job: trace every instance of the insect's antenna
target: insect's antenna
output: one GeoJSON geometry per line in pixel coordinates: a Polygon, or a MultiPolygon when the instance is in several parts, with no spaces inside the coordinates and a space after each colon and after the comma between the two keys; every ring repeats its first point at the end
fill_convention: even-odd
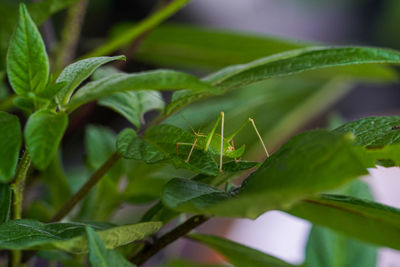
{"type": "Polygon", "coordinates": [[[268,159],[269,155],[269,154],[265,145],[259,132],[258,131],[254,121],[252,118],[249,118],[249,120],[253,127],[261,143],[268,159]]]}
{"type": "Polygon", "coordinates": [[[188,121],[183,115],[184,114],[178,113],[181,117],[183,120],[192,131],[194,135],[195,134],[196,136],[196,132],[188,121]]]}
{"type": "Polygon", "coordinates": [[[221,112],[221,143],[220,147],[221,145],[220,152],[220,164],[219,169],[220,173],[224,172],[222,170],[223,151],[224,137],[223,138],[224,134],[224,112],[221,112]]]}

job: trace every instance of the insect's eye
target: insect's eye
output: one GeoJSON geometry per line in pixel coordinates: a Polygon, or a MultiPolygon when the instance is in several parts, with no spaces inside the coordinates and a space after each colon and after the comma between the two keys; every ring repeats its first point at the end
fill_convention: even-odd
{"type": "Polygon", "coordinates": [[[234,147],[230,146],[228,146],[227,149],[227,151],[234,151],[234,147]]]}

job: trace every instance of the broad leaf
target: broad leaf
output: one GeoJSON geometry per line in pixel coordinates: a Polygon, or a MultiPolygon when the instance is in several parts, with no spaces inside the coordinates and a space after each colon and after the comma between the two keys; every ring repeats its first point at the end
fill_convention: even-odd
{"type": "Polygon", "coordinates": [[[11,205],[12,200],[11,199],[11,189],[9,184],[4,184],[0,183],[0,224],[4,223],[4,222],[8,221],[11,205]]]}
{"type": "Polygon", "coordinates": [[[132,242],[143,238],[158,231],[162,224],[157,222],[152,222],[112,227],[108,224],[60,223],[55,223],[45,224],[32,220],[13,220],[0,225],[0,249],[14,249],[18,250],[27,249],[57,249],[73,253],[88,253],[88,244],[85,231],[86,226],[93,227],[101,238],[108,249],[112,249],[132,242]]]}
{"type": "Polygon", "coordinates": [[[10,181],[13,177],[17,164],[19,156],[19,152],[21,145],[22,141],[22,137],[20,125],[18,117],[12,115],[5,112],[0,112],[0,175],[0,182],[6,182],[10,181]]]}
{"type": "Polygon", "coordinates": [[[55,112],[44,110],[39,110],[30,116],[25,128],[25,141],[32,160],[35,166],[41,170],[43,170],[48,166],[55,155],[63,135],[68,123],[68,118],[66,114],[62,112],[55,113],[55,112]]]}
{"type": "MultiPolygon", "coordinates": [[[[311,230],[306,248],[306,255],[305,266],[310,267],[321,267],[319,266],[330,267],[340,266],[347,267],[375,267],[377,258],[377,248],[368,244],[352,239],[342,234],[338,233],[326,228],[314,225],[311,230]]],[[[372,200],[371,192],[366,184],[358,180],[356,180],[348,187],[340,191],[340,193],[364,199],[372,200]]]]}
{"type": "Polygon", "coordinates": [[[191,234],[189,238],[202,243],[221,253],[231,263],[236,267],[258,266],[263,267],[289,267],[293,265],[287,263],[281,260],[257,250],[232,241],[230,240],[215,236],[198,234],[191,234]]]}
{"type": "Polygon", "coordinates": [[[102,240],[96,232],[90,227],[86,227],[87,237],[88,235],[89,251],[89,260],[92,265],[98,267],[107,267],[120,266],[122,267],[135,266],[125,259],[122,255],[115,251],[107,250],[102,240]]]}
{"type": "Polygon", "coordinates": [[[98,68],[103,65],[109,62],[116,60],[123,60],[127,59],[123,56],[116,56],[114,57],[100,57],[90,58],[78,61],[64,68],[57,79],[57,83],[63,82],[67,84],[56,96],[57,103],[61,106],[66,105],[69,101],[76,88],[86,79],[98,68]]]}
{"type": "Polygon", "coordinates": [[[108,107],[117,112],[123,116],[135,126],[138,128],[145,123],[143,117],[145,113],[151,110],[162,110],[164,107],[164,102],[160,93],[156,91],[148,90],[147,91],[127,92],[123,92],[115,94],[105,98],[100,99],[99,104],[103,106],[108,107]]]}
{"type": "Polygon", "coordinates": [[[11,39],[7,56],[7,71],[9,80],[14,91],[19,95],[36,94],[42,92],[45,88],[47,84],[49,76],[49,63],[44,43],[36,26],[29,14],[25,5],[21,4],[19,8],[19,17],[16,29],[11,39]]]}
{"type": "Polygon", "coordinates": [[[81,105],[94,100],[98,99],[120,92],[143,90],[169,90],[190,89],[198,91],[202,91],[217,90],[206,82],[200,80],[194,76],[180,72],[169,70],[157,70],[131,74],[120,73],[105,77],[99,80],[91,82],[84,86],[72,97],[71,101],[68,105],[64,106],[68,111],[72,111],[81,105]]]}
{"type": "Polygon", "coordinates": [[[393,248],[400,249],[400,210],[384,205],[366,200],[340,195],[320,195],[322,196],[304,199],[296,204],[290,209],[286,210],[291,214],[309,220],[315,224],[325,226],[342,233],[356,238],[361,240],[379,245],[393,248]]]}

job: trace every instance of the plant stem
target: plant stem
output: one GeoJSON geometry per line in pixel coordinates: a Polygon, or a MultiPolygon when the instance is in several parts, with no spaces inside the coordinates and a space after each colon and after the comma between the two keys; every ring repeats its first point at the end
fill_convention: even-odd
{"type": "Polygon", "coordinates": [[[209,217],[202,215],[197,215],[190,218],[182,224],[181,224],[155,241],[153,244],[146,246],[136,255],[131,259],[131,262],[139,266],[147,261],[147,260],[171,243],[190,232],[192,230],[208,220],[209,217]]]}
{"type": "Polygon", "coordinates": [[[56,214],[49,222],[55,222],[60,220],[66,216],[75,206],[78,202],[82,200],[88,193],[100,180],[118,161],[122,157],[116,152],[112,154],[102,166],[94,172],[87,182],[81,187],[79,191],[72,196],[56,214]]]}
{"type": "Polygon", "coordinates": [[[75,4],[68,9],[65,25],[62,32],[61,41],[55,57],[55,68],[56,72],[60,71],[63,67],[71,63],[75,56],[76,49],[81,31],[81,25],[83,22],[87,7],[88,3],[88,0],[81,0],[75,4]]]}
{"type": "MultiPolygon", "coordinates": [[[[22,211],[23,195],[25,182],[27,175],[31,162],[30,156],[29,155],[29,151],[25,150],[17,168],[15,178],[12,184],[11,183],[11,187],[13,194],[13,202],[12,217],[14,220],[21,219],[22,211]]],[[[11,253],[11,266],[16,267],[20,265],[21,257],[21,251],[17,250],[13,250],[11,253]]]]}

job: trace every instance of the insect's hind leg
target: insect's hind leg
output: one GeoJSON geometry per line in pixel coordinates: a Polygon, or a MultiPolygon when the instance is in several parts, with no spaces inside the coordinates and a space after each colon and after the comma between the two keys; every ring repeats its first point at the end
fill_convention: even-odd
{"type": "Polygon", "coordinates": [[[253,119],[251,118],[247,119],[249,120],[253,127],[253,128],[255,131],[260,141],[265,152],[267,157],[269,157],[269,155],[268,151],[266,147],[258,130],[253,119]]]}

